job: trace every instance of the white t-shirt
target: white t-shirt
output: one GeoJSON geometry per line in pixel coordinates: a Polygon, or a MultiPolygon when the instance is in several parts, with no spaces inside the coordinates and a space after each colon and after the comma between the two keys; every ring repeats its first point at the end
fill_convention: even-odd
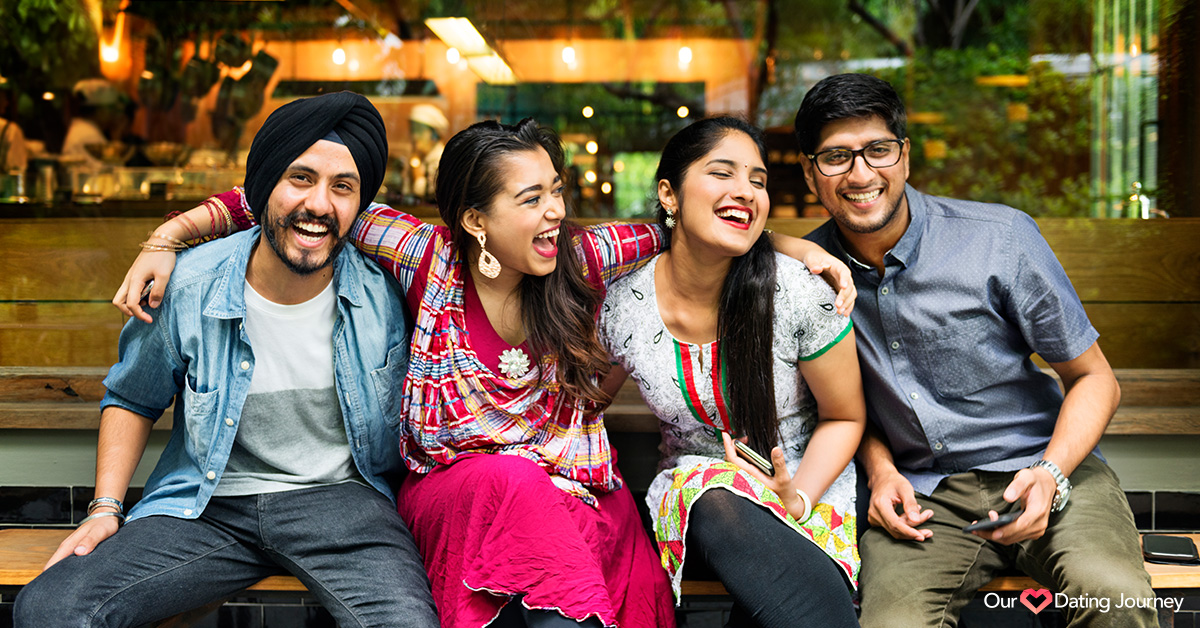
{"type": "Polygon", "coordinates": [[[333,331],[337,316],[336,295],[332,281],[319,295],[303,303],[285,306],[267,300],[245,283],[246,312],[245,331],[255,355],[255,367],[228,463],[213,495],[220,496],[250,495],[327,485],[359,478],[348,443],[335,381],[333,347],[333,331]]]}

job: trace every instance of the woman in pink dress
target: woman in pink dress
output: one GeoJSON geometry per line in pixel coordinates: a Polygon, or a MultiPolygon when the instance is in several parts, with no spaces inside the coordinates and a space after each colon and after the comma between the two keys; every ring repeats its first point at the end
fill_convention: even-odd
{"type": "MultiPolygon", "coordinates": [[[[435,190],[444,226],[428,224],[387,206],[373,205],[350,230],[355,246],[395,275],[405,289],[415,328],[398,429],[409,472],[398,493],[399,509],[422,551],[442,624],[454,627],[506,625],[674,626],[671,586],[617,468],[600,413],[608,399],[598,386],[598,375],[609,371],[609,359],[596,337],[596,314],[609,284],[661,251],[663,233],[653,225],[611,224],[580,228],[564,222],[563,155],[557,136],[528,119],[514,126],[478,122],[449,140],[442,158],[435,190]]],[[[215,197],[187,214],[200,232],[251,225],[245,194],[236,190],[215,197]]],[[[152,275],[161,287],[169,273],[160,253],[143,253],[115,299],[129,314],[143,313],[128,301],[152,275]]],[[[815,265],[832,259],[809,243],[787,238],[792,253],[809,253],[815,265]]],[[[185,239],[189,229],[169,223],[157,231],[185,239]]]]}

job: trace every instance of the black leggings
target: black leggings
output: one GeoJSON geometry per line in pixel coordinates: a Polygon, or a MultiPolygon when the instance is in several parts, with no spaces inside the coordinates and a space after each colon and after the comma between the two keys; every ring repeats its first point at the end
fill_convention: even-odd
{"type": "Polygon", "coordinates": [[[595,617],[582,621],[567,618],[552,610],[531,610],[524,607],[519,596],[505,605],[498,617],[489,624],[489,628],[602,628],[602,623],[595,617]]]}
{"type": "Polygon", "coordinates": [[[691,506],[686,542],[689,556],[702,559],[719,578],[736,602],[729,625],[796,628],[805,626],[854,627],[858,625],[846,579],[834,561],[812,542],[804,538],[760,505],[724,489],[710,489],[691,506]]]}

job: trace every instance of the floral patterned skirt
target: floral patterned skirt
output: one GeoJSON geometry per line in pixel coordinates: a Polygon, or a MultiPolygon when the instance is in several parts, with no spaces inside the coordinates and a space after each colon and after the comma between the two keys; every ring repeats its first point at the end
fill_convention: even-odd
{"type": "Polygon", "coordinates": [[[808,521],[801,525],[788,513],[777,495],[752,476],[729,463],[716,461],[673,469],[672,485],[662,497],[653,522],[662,565],[669,573],[675,597],[679,600],[683,566],[686,554],[685,542],[690,506],[705,492],[714,488],[724,489],[757,503],[767,509],[797,532],[817,545],[843,570],[852,585],[857,589],[860,560],[857,544],[855,515],[851,512],[840,512],[828,503],[820,502],[813,505],[813,513],[808,521]]]}

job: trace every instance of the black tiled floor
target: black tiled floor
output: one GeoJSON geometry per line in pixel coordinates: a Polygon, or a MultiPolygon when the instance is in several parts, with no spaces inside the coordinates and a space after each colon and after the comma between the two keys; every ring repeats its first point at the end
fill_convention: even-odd
{"type": "Polygon", "coordinates": [[[1155,525],[1157,530],[1172,530],[1193,531],[1200,530],[1200,493],[1157,491],[1155,495],[1155,525]]]}
{"type": "Polygon", "coordinates": [[[0,488],[0,523],[19,524],[70,524],[70,489],[66,487],[22,487],[6,486],[0,488]]]}
{"type": "Polygon", "coordinates": [[[1138,530],[1145,531],[1153,530],[1153,507],[1154,503],[1153,498],[1153,493],[1149,492],[1133,491],[1127,491],[1125,494],[1135,519],[1135,524],[1138,530]]]}
{"type": "Polygon", "coordinates": [[[226,605],[221,607],[215,612],[192,624],[196,628],[263,628],[263,607],[255,605],[226,605]]]}
{"type": "Polygon", "coordinates": [[[263,628],[336,628],[337,624],[333,617],[324,608],[317,606],[264,606],[263,628]]]}

